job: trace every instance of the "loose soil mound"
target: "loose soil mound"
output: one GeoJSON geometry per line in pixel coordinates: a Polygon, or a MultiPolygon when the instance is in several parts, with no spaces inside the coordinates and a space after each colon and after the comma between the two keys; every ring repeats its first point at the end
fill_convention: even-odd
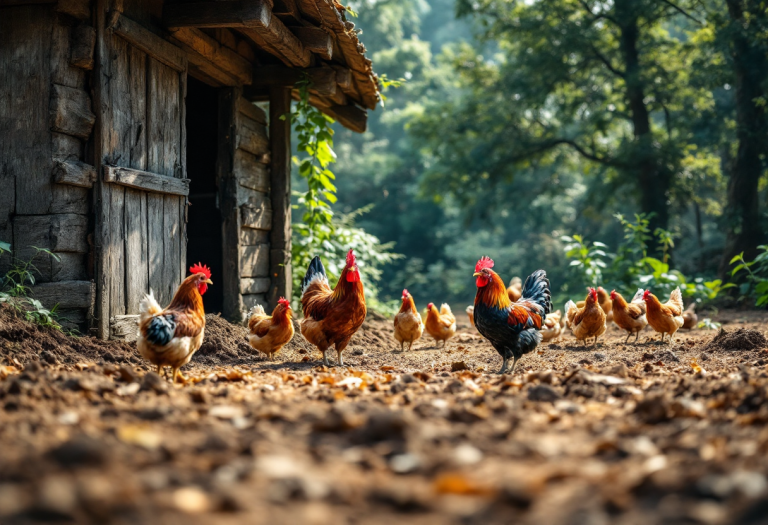
{"type": "Polygon", "coordinates": [[[723,329],[710,341],[703,346],[702,350],[709,352],[721,352],[744,351],[758,350],[768,347],[768,341],[762,333],[751,329],[740,328],[733,332],[729,332],[723,329]]]}
{"type": "Polygon", "coordinates": [[[255,351],[248,343],[248,330],[244,327],[230,323],[217,314],[207,314],[206,319],[205,336],[203,344],[194,357],[194,362],[210,366],[237,365],[252,361],[255,351]]]}
{"type": "Polygon", "coordinates": [[[57,330],[46,329],[18,317],[7,307],[1,307],[0,312],[0,354],[12,359],[16,359],[21,363],[40,360],[52,364],[74,364],[85,361],[102,362],[139,363],[140,359],[135,349],[135,345],[113,341],[103,341],[90,337],[70,337],[57,330]]]}

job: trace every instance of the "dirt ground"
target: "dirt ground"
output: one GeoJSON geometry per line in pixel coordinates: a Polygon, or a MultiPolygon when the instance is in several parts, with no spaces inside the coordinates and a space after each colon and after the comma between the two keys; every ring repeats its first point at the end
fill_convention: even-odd
{"type": "Polygon", "coordinates": [[[624,337],[614,326],[594,348],[584,348],[569,335],[522,358],[514,375],[499,376],[500,356],[466,323],[443,350],[424,338],[408,353],[397,353],[389,321],[371,316],[345,353],[346,369],[322,367],[318,354],[299,335],[271,362],[260,359],[246,343],[245,329],[208,315],[205,345],[184,372],[194,380],[188,385],[171,385],[150,371],[132,345],[46,333],[0,310],[0,523],[91,523],[146,524],[246,523],[357,524],[426,523],[489,524],[719,523],[756,524],[768,521],[768,350],[763,335],[768,323],[767,312],[724,312],[714,317],[727,333],[702,330],[681,333],[672,345],[654,343],[649,327],[637,344],[623,344],[624,337]]]}

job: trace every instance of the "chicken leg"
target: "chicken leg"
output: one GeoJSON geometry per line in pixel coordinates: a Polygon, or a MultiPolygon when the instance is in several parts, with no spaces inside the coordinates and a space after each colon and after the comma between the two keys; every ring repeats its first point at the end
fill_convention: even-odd
{"type": "MultiPolygon", "coordinates": [[[[502,366],[499,372],[500,375],[507,373],[508,359],[509,358],[505,357],[504,356],[502,366]]],[[[511,368],[509,371],[510,374],[514,372],[518,358],[517,356],[513,356],[513,363],[511,368]]]]}
{"type": "Polygon", "coordinates": [[[181,378],[182,382],[182,383],[186,383],[189,379],[183,375],[180,370],[180,368],[173,368],[172,383],[176,383],[177,376],[181,378]]]}
{"type": "Polygon", "coordinates": [[[345,366],[343,360],[342,354],[342,350],[337,349],[338,362],[338,366],[344,367],[345,366]]]}

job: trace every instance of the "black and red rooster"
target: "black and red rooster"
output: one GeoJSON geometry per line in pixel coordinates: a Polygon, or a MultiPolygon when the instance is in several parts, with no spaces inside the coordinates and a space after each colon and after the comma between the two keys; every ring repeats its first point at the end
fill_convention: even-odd
{"type": "Polygon", "coordinates": [[[521,356],[534,350],[542,340],[540,332],[546,315],[551,312],[551,302],[550,285],[544,270],[537,270],[526,279],[522,289],[522,297],[513,303],[508,296],[506,286],[498,274],[491,269],[495,262],[485,255],[476,263],[475,272],[477,290],[474,306],[474,317],[475,325],[481,335],[488,339],[504,360],[499,374],[506,374],[509,357],[514,358],[510,373],[514,372],[516,363],[521,356]]]}

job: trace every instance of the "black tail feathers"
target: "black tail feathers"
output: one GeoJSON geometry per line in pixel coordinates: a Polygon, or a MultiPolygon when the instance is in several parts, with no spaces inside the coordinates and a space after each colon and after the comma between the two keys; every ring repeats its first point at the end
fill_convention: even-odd
{"type": "Polygon", "coordinates": [[[305,276],[302,282],[302,293],[315,276],[319,274],[323,276],[327,281],[327,275],[324,268],[319,256],[315,256],[312,260],[309,265],[305,276]]]}
{"type": "Polygon", "coordinates": [[[532,301],[542,307],[545,315],[552,311],[550,285],[544,270],[541,269],[536,271],[527,278],[522,289],[522,299],[526,299],[532,301]]]}

